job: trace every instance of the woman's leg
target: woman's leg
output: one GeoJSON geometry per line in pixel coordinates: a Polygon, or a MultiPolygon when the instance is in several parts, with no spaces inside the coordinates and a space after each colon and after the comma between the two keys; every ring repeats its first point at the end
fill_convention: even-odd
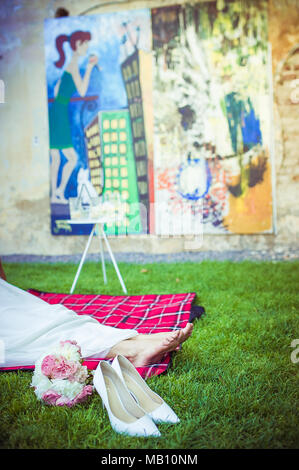
{"type": "Polygon", "coordinates": [[[50,149],[51,161],[51,202],[53,203],[60,202],[58,198],[56,197],[57,185],[58,173],[60,165],[60,154],[58,149],[50,149]]]}
{"type": "Polygon", "coordinates": [[[62,150],[62,151],[65,156],[67,160],[63,168],[62,173],[60,185],[56,192],[56,195],[61,203],[67,203],[67,200],[64,195],[65,189],[71,175],[77,163],[78,159],[77,153],[75,152],[74,148],[67,148],[62,150]]]}
{"type": "Polygon", "coordinates": [[[185,328],[171,332],[146,335],[140,334],[132,338],[122,341],[111,348],[109,352],[106,356],[107,359],[112,358],[118,355],[122,355],[128,358],[132,362],[135,367],[140,367],[146,365],[155,363],[160,361],[167,352],[174,351],[181,344],[189,338],[193,329],[193,323],[188,323],[185,328]]]}
{"type": "Polygon", "coordinates": [[[121,329],[109,326],[103,325],[88,315],[78,315],[73,311],[60,304],[51,304],[11,284],[0,278],[0,325],[1,339],[5,342],[6,354],[4,367],[27,365],[32,365],[45,351],[50,350],[62,339],[74,339],[81,347],[83,358],[112,358],[119,354],[124,355],[136,366],[140,366],[157,362],[169,351],[173,351],[191,335],[193,326],[190,322],[185,328],[171,332],[150,334],[140,334],[134,329],[121,329]]]}

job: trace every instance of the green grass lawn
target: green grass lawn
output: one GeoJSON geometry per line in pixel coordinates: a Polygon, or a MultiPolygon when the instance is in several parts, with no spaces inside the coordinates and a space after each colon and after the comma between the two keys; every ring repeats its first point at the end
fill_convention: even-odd
{"type": "MultiPolygon", "coordinates": [[[[291,361],[291,341],[299,337],[298,313],[299,307],[298,284],[299,262],[227,262],[205,261],[198,263],[136,265],[119,264],[130,294],[197,292],[196,303],[204,306],[207,312],[202,319],[196,320],[193,335],[174,356],[172,366],[166,374],[149,379],[148,384],[172,406],[182,421],[176,425],[158,425],[163,437],[157,438],[133,438],[119,435],[112,431],[106,412],[102,407],[100,398],[95,392],[87,402],[70,409],[63,407],[49,407],[38,402],[30,386],[32,373],[27,371],[0,373],[0,430],[1,448],[33,448],[172,449],[235,448],[299,448],[298,388],[299,364],[291,361]]],[[[46,291],[69,292],[77,266],[70,264],[6,264],[4,268],[9,282],[24,289],[33,288],[46,291]]],[[[122,291],[112,265],[108,265],[108,286],[103,285],[100,264],[86,262],[74,293],[122,295],[122,291]]]]}

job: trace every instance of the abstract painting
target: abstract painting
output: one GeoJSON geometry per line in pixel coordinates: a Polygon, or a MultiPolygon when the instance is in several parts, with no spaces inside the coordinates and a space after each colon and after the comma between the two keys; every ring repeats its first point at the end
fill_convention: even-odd
{"type": "Polygon", "coordinates": [[[158,226],[166,206],[169,219],[175,219],[182,204],[188,224],[195,225],[198,217],[202,217],[203,231],[207,233],[252,233],[269,232],[273,231],[272,201],[271,110],[270,75],[267,35],[267,2],[216,1],[199,3],[194,5],[176,5],[152,10],[152,24],[154,67],[153,103],[154,111],[154,162],[156,222],[157,233],[163,233],[163,229],[158,226]]]}

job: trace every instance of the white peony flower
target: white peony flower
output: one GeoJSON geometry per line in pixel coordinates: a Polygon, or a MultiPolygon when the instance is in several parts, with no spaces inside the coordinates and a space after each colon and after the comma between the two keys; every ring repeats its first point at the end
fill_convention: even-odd
{"type": "Polygon", "coordinates": [[[38,398],[41,399],[43,393],[51,389],[52,385],[51,381],[45,376],[41,373],[34,373],[33,378],[32,376],[31,386],[35,388],[35,393],[38,398]]]}
{"type": "Polygon", "coordinates": [[[43,360],[47,355],[48,354],[44,354],[36,361],[35,366],[35,370],[34,374],[38,374],[40,373],[41,375],[41,365],[43,361],[43,360]]]}
{"type": "Polygon", "coordinates": [[[81,383],[85,382],[88,376],[88,373],[87,366],[81,366],[79,370],[76,372],[75,377],[76,380],[81,383]]]}
{"type": "Polygon", "coordinates": [[[62,356],[67,360],[76,362],[81,360],[81,357],[79,352],[77,346],[70,343],[64,343],[63,347],[59,345],[53,350],[52,354],[59,356],[62,356]]]}
{"type": "Polygon", "coordinates": [[[60,394],[67,397],[68,399],[72,399],[76,397],[75,396],[81,392],[84,386],[83,384],[76,382],[69,382],[68,380],[62,379],[56,379],[51,381],[51,390],[55,391],[60,394]]]}

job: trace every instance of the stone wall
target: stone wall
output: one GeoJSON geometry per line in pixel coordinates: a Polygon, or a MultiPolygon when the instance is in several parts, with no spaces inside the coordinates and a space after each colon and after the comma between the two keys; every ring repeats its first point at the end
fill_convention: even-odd
{"type": "MultiPolygon", "coordinates": [[[[57,255],[81,253],[87,237],[74,236],[68,237],[51,236],[50,230],[48,127],[47,112],[46,80],[44,66],[43,20],[53,16],[58,7],[65,7],[72,15],[101,13],[123,9],[160,6],[179,3],[175,1],[120,1],[109,6],[106,1],[76,1],[72,0],[56,1],[40,0],[37,4],[28,0],[2,0],[0,7],[0,77],[5,83],[5,104],[0,104],[0,255],[17,254],[57,255]]],[[[296,199],[299,177],[298,155],[299,141],[298,121],[299,115],[299,62],[299,28],[299,0],[269,0],[269,40],[272,46],[273,66],[273,89],[274,103],[273,110],[275,141],[274,146],[275,157],[276,233],[264,235],[205,235],[202,243],[195,238],[160,238],[153,236],[125,237],[111,240],[114,251],[129,252],[166,253],[194,250],[225,250],[256,249],[278,251],[285,248],[298,248],[299,211],[296,199]]],[[[96,252],[98,248],[96,238],[92,244],[90,252],[96,252]]]]}
{"type": "Polygon", "coordinates": [[[272,48],[274,102],[275,155],[276,179],[277,236],[273,242],[275,248],[279,246],[298,246],[299,220],[299,210],[295,200],[298,196],[299,168],[299,151],[298,147],[299,139],[298,125],[299,111],[299,2],[294,0],[270,0],[269,5],[269,38],[272,48]]]}

